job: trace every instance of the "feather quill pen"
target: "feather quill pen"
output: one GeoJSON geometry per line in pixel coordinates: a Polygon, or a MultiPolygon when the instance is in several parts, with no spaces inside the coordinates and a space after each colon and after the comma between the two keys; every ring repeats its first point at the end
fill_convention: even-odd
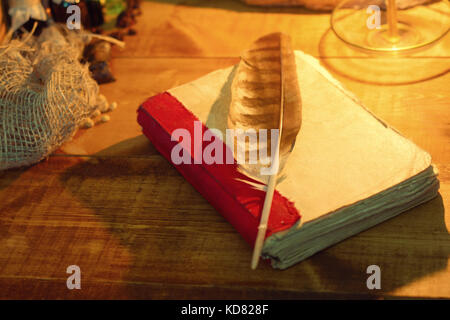
{"type": "Polygon", "coordinates": [[[245,160],[243,164],[238,161],[239,169],[254,179],[267,185],[265,198],[251,264],[252,269],[256,269],[261,254],[268,223],[274,193],[277,182],[295,143],[296,138],[301,126],[301,100],[297,76],[294,53],[291,47],[290,39],[287,35],[280,33],[273,33],[257,39],[249,49],[243,53],[232,86],[232,97],[228,119],[228,128],[232,129],[255,130],[258,139],[252,141],[238,138],[234,140],[236,147],[233,151],[238,153],[245,149],[245,160]],[[259,156],[259,163],[249,162],[251,153],[257,151],[259,156]],[[261,128],[270,131],[270,137],[267,139],[267,134],[261,139],[261,128]]]}

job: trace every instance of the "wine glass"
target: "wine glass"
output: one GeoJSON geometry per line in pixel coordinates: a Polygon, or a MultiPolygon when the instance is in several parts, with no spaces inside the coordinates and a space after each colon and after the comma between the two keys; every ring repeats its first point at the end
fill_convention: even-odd
{"type": "Polygon", "coordinates": [[[450,5],[448,0],[344,0],[336,6],[331,17],[331,27],[337,37],[352,47],[368,52],[383,54],[396,54],[414,51],[434,44],[448,33],[450,24],[450,5]]]}

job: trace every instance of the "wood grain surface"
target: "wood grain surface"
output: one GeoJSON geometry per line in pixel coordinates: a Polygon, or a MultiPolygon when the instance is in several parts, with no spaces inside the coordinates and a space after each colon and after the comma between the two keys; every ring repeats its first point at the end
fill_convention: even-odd
{"type": "Polygon", "coordinates": [[[0,39],[1,41],[6,33],[7,22],[6,21],[6,11],[4,7],[5,7],[3,2],[1,3],[0,4],[0,39]]]}
{"type": "Polygon", "coordinates": [[[0,298],[67,299],[117,299],[274,298],[349,298],[450,297],[450,114],[449,35],[437,46],[412,56],[381,59],[353,51],[337,41],[329,30],[329,15],[300,8],[264,8],[248,7],[237,1],[171,1],[144,1],[142,15],[136,28],[138,36],[126,38],[127,48],[114,53],[113,68],[118,82],[100,86],[109,101],[118,101],[118,108],[110,114],[111,121],[77,133],[75,137],[47,160],[30,167],[0,172],[0,298]],[[323,64],[372,111],[430,153],[440,173],[441,189],[437,198],[330,248],[285,271],[278,271],[263,263],[255,272],[250,270],[251,249],[225,219],[208,204],[155,149],[143,135],[136,121],[136,109],[147,97],[194,79],[214,70],[236,64],[241,51],[260,35],[275,31],[286,31],[293,39],[294,47],[320,58],[323,64]],[[368,290],[366,268],[373,264],[379,265],[382,273],[381,290],[368,290]],[[81,290],[67,290],[68,265],[81,266],[81,290]]]}

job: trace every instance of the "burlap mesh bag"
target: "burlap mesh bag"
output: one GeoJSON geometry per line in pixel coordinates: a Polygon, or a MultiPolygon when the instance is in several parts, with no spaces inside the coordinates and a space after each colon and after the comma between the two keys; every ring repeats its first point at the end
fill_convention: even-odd
{"type": "Polygon", "coordinates": [[[65,31],[60,27],[54,26],[44,30],[37,40],[30,37],[25,42],[15,40],[0,49],[0,169],[4,169],[28,165],[38,162],[48,156],[63,143],[72,137],[81,123],[95,112],[98,106],[99,97],[97,84],[89,74],[88,67],[80,64],[79,60],[84,44],[88,41],[87,35],[81,32],[65,31]]]}

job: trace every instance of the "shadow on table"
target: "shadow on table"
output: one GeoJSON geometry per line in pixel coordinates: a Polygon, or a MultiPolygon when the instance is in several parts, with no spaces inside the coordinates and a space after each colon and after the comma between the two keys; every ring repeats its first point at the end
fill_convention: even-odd
{"type": "MultiPolygon", "coordinates": [[[[95,214],[104,222],[105,230],[118,239],[120,243],[133,257],[131,266],[127,266],[122,279],[109,279],[114,282],[118,280],[129,298],[173,298],[184,299],[201,298],[205,299],[246,298],[260,299],[267,298],[373,298],[389,295],[397,289],[447,268],[450,247],[442,197],[438,197],[401,215],[346,240],[284,271],[273,270],[268,264],[263,264],[255,271],[250,270],[251,249],[225,219],[208,204],[162,156],[158,155],[144,136],[138,136],[101,151],[91,159],[75,165],[61,175],[62,182],[81,204],[95,214]],[[367,267],[373,264],[380,266],[382,274],[382,290],[367,290],[367,267]],[[119,156],[129,145],[143,152],[138,156],[128,157],[119,156]],[[107,192],[98,192],[99,188],[107,188],[107,192]]],[[[107,271],[112,261],[103,261],[99,256],[98,265],[104,264],[107,271]]]]}
{"type": "MultiPolygon", "coordinates": [[[[28,168],[22,168],[16,168],[0,171],[0,192],[7,189],[9,186],[13,185],[28,168]]],[[[25,202],[27,200],[26,196],[23,196],[18,199],[14,201],[6,202],[8,201],[0,201],[0,215],[4,216],[5,213],[10,210],[10,207],[20,207],[21,203],[25,202]]],[[[5,244],[3,241],[7,242],[9,238],[13,236],[9,231],[9,226],[7,222],[0,220],[0,246],[5,244]]]]}
{"type": "Polygon", "coordinates": [[[349,79],[364,83],[382,85],[401,85],[418,83],[439,77],[449,72],[450,68],[446,59],[440,61],[438,57],[447,52],[446,44],[443,40],[431,47],[413,54],[394,56],[381,56],[362,52],[352,48],[344,43],[333,32],[330,27],[322,36],[319,45],[319,52],[321,59],[321,63],[329,70],[349,79]]]}
{"type": "Polygon", "coordinates": [[[15,181],[20,178],[20,176],[29,168],[27,167],[23,167],[19,168],[15,168],[4,170],[0,170],[0,191],[6,188],[10,185],[15,181]]]}

